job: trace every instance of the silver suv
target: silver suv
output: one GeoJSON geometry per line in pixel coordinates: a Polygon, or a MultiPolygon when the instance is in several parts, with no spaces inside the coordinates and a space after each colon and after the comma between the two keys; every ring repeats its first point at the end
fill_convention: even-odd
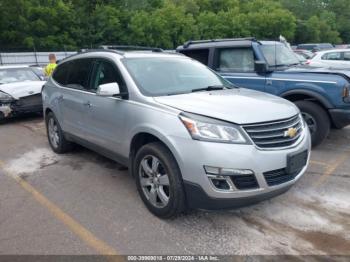
{"type": "Polygon", "coordinates": [[[298,109],[291,103],[278,97],[234,86],[202,64],[182,55],[151,51],[134,51],[124,52],[108,50],[98,50],[78,54],[62,61],[43,89],[43,103],[49,143],[56,153],[63,153],[70,150],[73,142],[85,146],[127,166],[135,179],[140,196],[147,207],[153,214],[165,218],[173,217],[189,208],[216,209],[230,208],[249,204],[275,196],[289,189],[306,171],[310,153],[310,136],[298,109]]]}

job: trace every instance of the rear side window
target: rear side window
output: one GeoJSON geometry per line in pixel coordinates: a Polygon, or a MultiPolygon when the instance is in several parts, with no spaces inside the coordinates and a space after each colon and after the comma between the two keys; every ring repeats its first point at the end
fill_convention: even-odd
{"type": "Polygon", "coordinates": [[[68,78],[66,82],[66,86],[71,88],[78,89],[89,89],[89,78],[91,71],[93,63],[93,59],[77,59],[77,60],[70,61],[68,78]]]}
{"type": "Polygon", "coordinates": [[[322,56],[322,60],[341,60],[341,52],[330,52],[332,53],[327,53],[322,56]]]}
{"type": "Polygon", "coordinates": [[[346,61],[350,61],[350,52],[344,52],[344,60],[346,61]]]}
{"type": "Polygon", "coordinates": [[[206,65],[208,65],[209,49],[196,49],[194,50],[190,50],[180,51],[187,56],[192,58],[206,65]]]}
{"type": "Polygon", "coordinates": [[[218,70],[221,71],[244,72],[253,72],[254,70],[254,54],[252,49],[250,48],[237,48],[233,49],[220,49],[219,52],[219,59],[218,70]]]}
{"type": "Polygon", "coordinates": [[[71,62],[66,62],[66,63],[59,65],[54,72],[52,77],[53,77],[54,80],[61,85],[65,86],[67,82],[69,70],[69,66],[71,62]]]}

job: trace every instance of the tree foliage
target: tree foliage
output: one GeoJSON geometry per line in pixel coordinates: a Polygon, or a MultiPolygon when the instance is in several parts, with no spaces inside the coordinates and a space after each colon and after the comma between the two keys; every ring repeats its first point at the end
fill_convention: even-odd
{"type": "Polygon", "coordinates": [[[312,42],[350,43],[350,6],[348,0],[195,0],[47,0],[0,0],[0,48],[4,49],[9,48],[23,47],[29,49],[35,48],[39,50],[50,49],[74,49],[98,46],[102,44],[123,44],[157,46],[164,48],[173,48],[186,41],[192,39],[225,38],[254,36],[259,39],[276,39],[279,35],[283,35],[290,41],[295,43],[312,42]]]}

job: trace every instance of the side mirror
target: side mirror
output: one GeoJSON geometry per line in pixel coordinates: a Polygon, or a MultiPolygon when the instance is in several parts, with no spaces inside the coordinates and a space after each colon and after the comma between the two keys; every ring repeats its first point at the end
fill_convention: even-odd
{"type": "Polygon", "coordinates": [[[255,66],[255,72],[259,74],[264,74],[268,72],[269,70],[268,71],[268,66],[265,61],[261,61],[261,60],[259,61],[255,61],[254,68],[255,66]]]}
{"type": "Polygon", "coordinates": [[[114,82],[113,83],[103,84],[99,86],[96,93],[98,96],[109,97],[117,95],[120,95],[120,89],[118,83],[114,82]]]}

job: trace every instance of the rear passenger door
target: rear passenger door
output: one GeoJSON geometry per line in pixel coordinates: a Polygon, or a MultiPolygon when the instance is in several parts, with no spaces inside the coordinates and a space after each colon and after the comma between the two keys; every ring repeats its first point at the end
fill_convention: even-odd
{"type": "Polygon", "coordinates": [[[90,85],[89,94],[84,96],[84,103],[89,105],[87,108],[87,114],[85,119],[86,133],[86,137],[88,141],[105,149],[114,153],[120,153],[120,145],[124,136],[125,121],[127,121],[127,108],[128,104],[122,97],[108,97],[98,96],[96,92],[99,86],[103,84],[114,83],[112,82],[118,83],[121,93],[127,94],[127,89],[125,83],[117,66],[113,60],[99,58],[95,62],[90,85]]]}
{"type": "Polygon", "coordinates": [[[84,59],[79,59],[67,62],[61,66],[65,66],[66,72],[65,70],[66,77],[65,82],[61,84],[60,95],[58,99],[59,107],[61,111],[61,121],[64,131],[78,137],[84,137],[85,134],[84,119],[86,115],[86,105],[84,105],[84,99],[83,97],[89,85],[89,77],[91,73],[93,63],[93,59],[88,58],[84,59]]]}
{"type": "Polygon", "coordinates": [[[265,82],[266,80],[264,75],[258,75],[255,71],[254,65],[255,63],[255,57],[253,49],[250,45],[249,47],[237,47],[217,48],[214,55],[213,64],[214,69],[219,73],[225,78],[234,84],[238,86],[256,90],[261,91],[265,91],[265,82]]]}

